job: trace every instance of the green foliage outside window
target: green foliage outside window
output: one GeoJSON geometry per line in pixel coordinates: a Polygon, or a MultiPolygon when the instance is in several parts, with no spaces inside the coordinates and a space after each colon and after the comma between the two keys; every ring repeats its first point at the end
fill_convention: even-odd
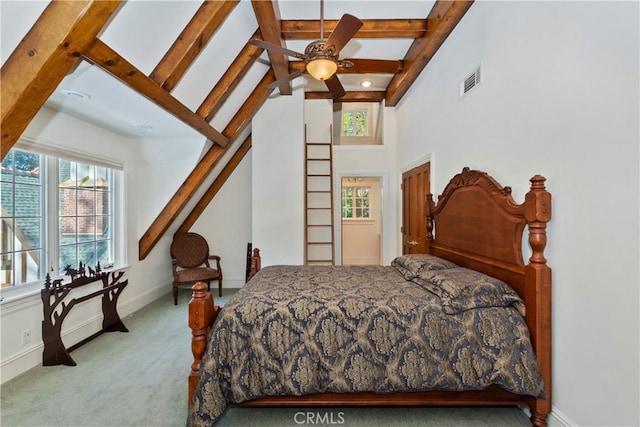
{"type": "Polygon", "coordinates": [[[370,201],[369,199],[370,187],[343,187],[342,192],[342,218],[353,219],[363,219],[370,218],[370,201]]]}
{"type": "Polygon", "coordinates": [[[356,137],[364,137],[368,136],[368,127],[367,110],[343,110],[343,136],[356,137]]]}

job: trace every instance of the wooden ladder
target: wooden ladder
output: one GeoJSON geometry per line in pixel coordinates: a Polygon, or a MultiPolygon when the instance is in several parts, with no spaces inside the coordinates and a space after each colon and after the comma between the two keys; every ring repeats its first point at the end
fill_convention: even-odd
{"type": "MultiPolygon", "coordinates": [[[[311,142],[307,140],[307,133],[305,128],[305,265],[335,265],[334,230],[333,176],[332,145],[332,140],[328,142],[311,142]]],[[[330,134],[332,139],[332,128],[330,134]]]]}

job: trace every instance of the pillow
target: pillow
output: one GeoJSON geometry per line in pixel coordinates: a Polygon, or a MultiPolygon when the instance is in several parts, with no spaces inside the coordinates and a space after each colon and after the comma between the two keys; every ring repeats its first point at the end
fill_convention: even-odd
{"type": "Polygon", "coordinates": [[[408,254],[397,257],[390,263],[394,267],[404,276],[406,280],[412,280],[424,271],[449,269],[458,267],[457,265],[451,262],[435,256],[427,254],[408,254]]]}
{"type": "Polygon", "coordinates": [[[504,307],[512,305],[524,316],[524,303],[517,293],[505,283],[500,280],[476,271],[464,268],[458,268],[436,271],[425,271],[412,280],[442,299],[444,311],[448,314],[455,314],[475,308],[498,307],[504,307]]]}

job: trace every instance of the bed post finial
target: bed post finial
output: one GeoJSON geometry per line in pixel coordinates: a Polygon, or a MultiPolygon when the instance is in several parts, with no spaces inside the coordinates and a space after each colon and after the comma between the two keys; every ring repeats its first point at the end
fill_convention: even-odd
{"type": "Polygon", "coordinates": [[[539,264],[546,264],[546,260],[544,256],[544,250],[547,242],[546,229],[546,223],[550,221],[551,217],[551,194],[546,191],[544,183],[547,179],[540,175],[536,175],[530,179],[531,184],[531,188],[525,197],[525,218],[529,226],[530,233],[529,236],[529,241],[532,251],[532,255],[529,262],[539,264]]]}
{"type": "Polygon", "coordinates": [[[435,206],[432,193],[428,193],[426,197],[425,215],[426,217],[426,231],[427,247],[427,251],[429,248],[429,242],[433,240],[433,214],[435,206]]]}

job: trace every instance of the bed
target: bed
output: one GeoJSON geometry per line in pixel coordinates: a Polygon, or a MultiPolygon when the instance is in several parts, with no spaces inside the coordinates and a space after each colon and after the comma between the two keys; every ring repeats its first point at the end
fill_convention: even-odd
{"type": "Polygon", "coordinates": [[[189,426],[212,425],[230,404],[262,406],[463,405],[528,405],[533,426],[546,426],[551,406],[551,271],[544,256],[546,227],[551,218],[551,195],[545,190],[545,178],[536,174],[522,204],[514,203],[510,187],[503,187],[486,173],[465,168],[449,182],[436,204],[430,194],[426,199],[427,254],[409,254],[398,257],[388,266],[269,266],[262,269],[258,250],[253,251],[251,280],[221,308],[215,305],[204,284],[196,284],[188,310],[194,359],[189,377],[189,426]],[[529,263],[524,263],[522,238],[526,229],[530,251],[529,263]]]}

